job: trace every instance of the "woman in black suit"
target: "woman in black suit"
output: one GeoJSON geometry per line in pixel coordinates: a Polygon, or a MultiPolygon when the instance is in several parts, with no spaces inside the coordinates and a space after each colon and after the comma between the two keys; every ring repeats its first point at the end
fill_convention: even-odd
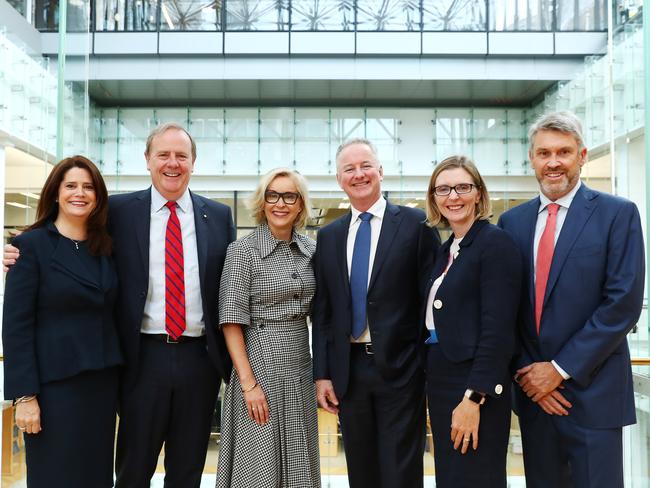
{"type": "Polygon", "coordinates": [[[113,486],[113,448],[118,388],[117,368],[121,358],[113,315],[118,280],[111,259],[111,241],[106,229],[108,196],[102,177],[93,163],[81,155],[62,160],[54,167],[44,185],[38,205],[36,222],[12,242],[20,249],[20,258],[7,274],[3,320],[4,372],[5,398],[15,400],[16,425],[25,435],[28,487],[97,488],[113,486]]]}
{"type": "Polygon", "coordinates": [[[443,488],[457,488],[483,486],[493,488],[506,487],[506,458],[510,424],[510,383],[509,364],[513,353],[515,338],[515,324],[521,285],[521,265],[518,249],[506,233],[488,222],[491,212],[489,196],[484,181],[473,163],[465,157],[454,156],[444,160],[437,166],[430,179],[426,202],[427,218],[430,225],[450,226],[453,233],[437,253],[438,258],[426,289],[427,303],[424,315],[427,332],[426,360],[428,404],[434,443],[436,486],[443,488]]]}

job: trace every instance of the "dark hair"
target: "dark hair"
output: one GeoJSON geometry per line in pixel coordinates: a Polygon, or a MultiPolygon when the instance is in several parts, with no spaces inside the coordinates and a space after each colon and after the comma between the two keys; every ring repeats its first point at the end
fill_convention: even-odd
{"type": "Polygon", "coordinates": [[[59,211],[58,196],[60,186],[67,172],[73,168],[80,168],[89,172],[95,190],[96,204],[87,221],[87,242],[88,250],[91,255],[110,255],[112,248],[112,241],[107,229],[108,207],[108,193],[103,178],[94,163],[83,156],[77,155],[62,160],[56,164],[48,176],[42,189],[37,209],[36,220],[27,230],[31,230],[45,226],[47,222],[56,220],[59,211]]]}

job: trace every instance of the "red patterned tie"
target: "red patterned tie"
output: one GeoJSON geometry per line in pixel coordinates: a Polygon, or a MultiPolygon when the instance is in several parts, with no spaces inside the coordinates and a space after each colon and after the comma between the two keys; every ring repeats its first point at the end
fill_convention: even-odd
{"type": "Polygon", "coordinates": [[[176,211],[176,202],[168,201],[165,206],[169,209],[170,213],[166,229],[165,244],[165,276],[166,292],[165,296],[166,308],[165,324],[167,333],[175,340],[182,335],[186,328],[185,305],[184,270],[183,245],[180,224],[176,211]]]}
{"type": "Polygon", "coordinates": [[[554,244],[557,215],[560,205],[551,202],[547,207],[548,214],[545,227],[540,240],[538,247],[536,266],[535,295],[535,311],[536,329],[539,336],[543,304],[554,251],[554,244]]]}

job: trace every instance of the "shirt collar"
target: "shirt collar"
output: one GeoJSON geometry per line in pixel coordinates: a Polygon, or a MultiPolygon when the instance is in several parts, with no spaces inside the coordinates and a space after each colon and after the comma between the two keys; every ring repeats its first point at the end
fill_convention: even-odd
{"type": "MultiPolygon", "coordinates": [[[[384,197],[380,195],[380,197],[366,212],[372,214],[374,218],[383,219],[386,208],[387,203],[384,197]]],[[[351,225],[355,223],[359,218],[359,216],[362,212],[351,206],[351,225]]]]}
{"type": "MultiPolygon", "coordinates": [[[[160,194],[156,188],[152,184],[151,191],[151,209],[152,213],[156,213],[160,211],[165,206],[168,201],[160,194]]],[[[186,213],[189,211],[191,204],[191,198],[189,188],[186,188],[184,192],[180,198],[176,202],[178,207],[182,212],[186,213]]]]}
{"type": "Polygon", "coordinates": [[[540,213],[551,203],[555,203],[567,209],[571,206],[572,201],[575,196],[581,185],[581,180],[578,180],[578,182],[575,186],[569,193],[553,202],[547,196],[540,192],[540,205],[538,213],[540,213]]]}
{"type": "MultiPolygon", "coordinates": [[[[258,226],[255,230],[256,239],[261,258],[263,259],[272,253],[279,244],[285,241],[276,238],[270,230],[268,224],[264,223],[258,226]]],[[[301,253],[308,257],[311,255],[305,241],[306,240],[305,236],[297,233],[294,228],[292,233],[292,237],[289,243],[290,246],[295,243],[301,253]]]]}

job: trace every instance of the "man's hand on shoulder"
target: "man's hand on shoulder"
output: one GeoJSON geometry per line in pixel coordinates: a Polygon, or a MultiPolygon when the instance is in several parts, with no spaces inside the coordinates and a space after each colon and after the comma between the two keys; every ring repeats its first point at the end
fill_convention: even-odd
{"type": "Polygon", "coordinates": [[[534,402],[538,402],[556,389],[562,384],[563,378],[551,362],[536,362],[517,370],[517,381],[520,386],[527,395],[534,402]]]}
{"type": "Polygon", "coordinates": [[[2,260],[4,272],[9,272],[10,267],[14,265],[19,257],[19,250],[15,247],[10,244],[6,244],[4,247],[3,262],[2,260]]]}

